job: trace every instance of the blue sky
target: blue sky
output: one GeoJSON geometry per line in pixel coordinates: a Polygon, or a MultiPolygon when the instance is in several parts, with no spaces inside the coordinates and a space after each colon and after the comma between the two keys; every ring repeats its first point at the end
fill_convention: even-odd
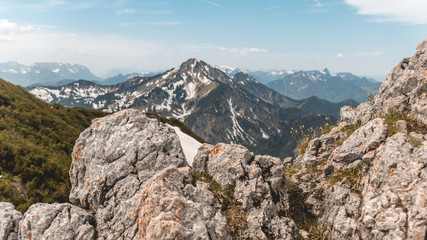
{"type": "Polygon", "coordinates": [[[105,76],[118,71],[125,73],[136,71],[142,72],[164,70],[174,67],[192,56],[214,65],[223,65],[260,70],[276,69],[305,70],[329,68],[333,72],[352,72],[359,75],[376,77],[380,80],[404,57],[413,55],[416,45],[427,36],[427,0],[214,0],[162,0],[158,1],[96,0],[81,1],[61,0],[31,1],[1,0],[0,6],[0,62],[15,61],[27,64],[50,61],[76,63],[88,66],[96,75],[105,76]]]}

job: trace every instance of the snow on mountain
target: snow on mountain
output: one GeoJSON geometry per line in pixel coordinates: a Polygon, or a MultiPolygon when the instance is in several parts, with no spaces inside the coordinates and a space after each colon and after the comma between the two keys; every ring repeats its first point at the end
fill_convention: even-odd
{"type": "Polygon", "coordinates": [[[4,63],[0,63],[0,77],[18,85],[27,86],[33,84],[41,83],[46,82],[57,82],[66,79],[72,79],[79,80],[77,79],[94,80],[101,80],[91,73],[89,69],[81,65],[64,63],[58,63],[54,62],[46,63],[36,63],[29,66],[15,62],[6,62],[4,63]]]}
{"type": "Polygon", "coordinates": [[[327,118],[309,113],[298,109],[302,102],[293,100],[281,95],[266,87],[253,78],[246,74],[240,73],[232,77],[200,60],[190,59],[177,67],[156,76],[144,77],[137,76],[116,85],[104,86],[85,81],[80,81],[59,87],[37,87],[29,89],[31,93],[51,103],[57,102],[66,106],[81,106],[108,111],[116,111],[128,108],[137,108],[145,112],[154,112],[166,117],[173,117],[182,121],[190,127],[193,131],[212,143],[221,142],[229,142],[243,144],[255,152],[269,153],[278,156],[290,155],[296,141],[291,141],[290,126],[295,128],[300,124],[315,127],[325,122],[327,118]],[[278,148],[269,148],[274,145],[278,148]]]}
{"type": "Polygon", "coordinates": [[[316,70],[308,71],[300,71],[283,77],[283,78],[267,83],[267,86],[286,96],[296,99],[303,99],[315,96],[333,102],[339,102],[348,99],[353,99],[359,102],[366,102],[368,94],[377,91],[380,85],[380,83],[374,80],[356,76],[350,73],[332,73],[327,69],[320,71],[316,70]]]}

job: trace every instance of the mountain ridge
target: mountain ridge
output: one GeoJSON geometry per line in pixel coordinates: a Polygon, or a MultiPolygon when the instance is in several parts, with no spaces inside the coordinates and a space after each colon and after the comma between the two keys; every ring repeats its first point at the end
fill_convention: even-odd
{"type": "Polygon", "coordinates": [[[78,82],[69,84],[65,87],[42,87],[30,89],[31,93],[49,102],[56,102],[69,106],[81,106],[103,110],[114,111],[130,108],[136,108],[144,112],[154,112],[166,117],[173,117],[182,121],[198,134],[210,142],[230,142],[243,144],[255,152],[260,152],[265,149],[275,156],[282,156],[290,155],[295,144],[287,141],[298,136],[291,136],[290,127],[296,128],[299,123],[315,128],[334,119],[317,115],[322,114],[318,109],[326,110],[337,115],[341,106],[316,99],[307,101],[296,101],[281,95],[263,85],[255,79],[243,73],[237,74],[234,78],[200,60],[190,58],[177,67],[152,77],[134,77],[125,82],[109,86],[101,86],[91,83],[78,82]],[[286,145],[285,150],[278,148],[267,149],[266,144],[286,145]],[[305,113],[304,108],[311,109],[305,113]]]}

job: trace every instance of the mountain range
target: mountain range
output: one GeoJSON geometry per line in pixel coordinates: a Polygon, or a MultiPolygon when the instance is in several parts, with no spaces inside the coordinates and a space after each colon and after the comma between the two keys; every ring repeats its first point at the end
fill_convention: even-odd
{"type": "Polygon", "coordinates": [[[334,119],[324,115],[337,116],[341,106],[349,104],[353,106],[358,105],[353,100],[337,104],[316,98],[311,98],[297,101],[284,96],[265,86],[249,75],[240,73],[232,77],[200,60],[194,59],[189,59],[181,65],[164,73],[149,77],[135,77],[125,82],[108,86],[102,86],[92,82],[82,80],[59,87],[37,87],[29,89],[32,94],[50,103],[58,103],[68,106],[79,106],[113,112],[129,108],[136,108],[146,112],[154,112],[166,117],[172,117],[180,120],[190,127],[193,131],[212,143],[223,142],[239,143],[248,147],[251,151],[267,153],[276,156],[290,156],[296,145],[295,140],[302,136],[294,136],[289,132],[302,124],[307,128],[316,128],[334,119]]]}
{"type": "Polygon", "coordinates": [[[285,76],[281,79],[275,80],[267,83],[266,85],[284,95],[296,99],[302,99],[313,96],[333,102],[339,102],[350,98],[360,102],[364,102],[368,100],[368,95],[374,95],[379,88],[381,83],[365,77],[358,77],[350,73],[331,73],[327,68],[322,71],[315,70],[311,71],[301,71],[285,76]]]}
{"type": "Polygon", "coordinates": [[[27,86],[32,84],[43,83],[56,82],[69,79],[83,79],[99,81],[102,79],[92,74],[88,68],[84,66],[76,64],[62,63],[51,62],[47,63],[37,63],[28,66],[17,62],[8,61],[10,62],[0,63],[0,77],[9,81],[15,84],[23,86],[27,86]]]}

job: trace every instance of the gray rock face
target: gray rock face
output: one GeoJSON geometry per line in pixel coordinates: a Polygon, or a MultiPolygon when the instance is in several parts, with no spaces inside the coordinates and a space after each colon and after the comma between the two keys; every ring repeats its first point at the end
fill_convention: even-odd
{"type": "Polygon", "coordinates": [[[15,210],[15,208],[13,204],[5,202],[0,202],[0,240],[14,240],[18,239],[18,230],[19,222],[22,218],[22,214],[19,211],[15,210]]]}
{"type": "Polygon", "coordinates": [[[427,141],[424,140],[420,146],[415,148],[409,143],[408,136],[402,133],[398,133],[387,139],[381,147],[376,150],[375,158],[365,179],[363,190],[363,202],[361,210],[360,228],[364,238],[403,239],[425,239],[427,231],[427,141]]]}
{"type": "Polygon", "coordinates": [[[95,230],[94,225],[95,221],[92,215],[83,209],[69,204],[57,204],[59,203],[52,204],[38,203],[31,206],[24,216],[20,223],[19,232],[19,239],[25,240],[38,239],[42,240],[49,239],[53,240],[54,239],[70,240],[77,239],[95,239],[95,230]]]}
{"type": "Polygon", "coordinates": [[[355,109],[348,107],[341,110],[341,121],[357,123],[355,122],[364,123],[377,117],[387,113],[391,110],[398,111],[406,111],[423,123],[427,125],[427,77],[426,73],[427,67],[427,38],[418,45],[417,50],[414,56],[405,59],[393,68],[381,86],[377,94],[371,102],[364,103],[360,105],[355,109]]]}
{"type": "Polygon", "coordinates": [[[91,126],[82,133],[76,142],[72,156],[72,163],[70,171],[70,178],[72,186],[70,194],[70,201],[74,204],[86,209],[94,210],[97,223],[98,237],[106,239],[132,239],[136,236],[138,211],[136,207],[141,197],[141,191],[145,182],[159,171],[169,166],[186,167],[185,160],[178,137],[171,128],[153,119],[149,119],[138,110],[126,110],[103,118],[94,120],[91,126]]]}
{"type": "Polygon", "coordinates": [[[363,126],[358,129],[353,133],[339,146],[333,151],[329,161],[334,167],[343,168],[348,167],[352,163],[357,160],[361,160],[365,153],[374,150],[380,146],[380,145],[385,139],[387,135],[387,126],[384,119],[378,118],[369,122],[363,126]]]}
{"type": "Polygon", "coordinates": [[[253,239],[294,239],[297,235],[296,224],[290,219],[283,216],[288,208],[287,195],[287,191],[283,166],[280,159],[267,156],[255,156],[245,148],[239,145],[227,144],[220,143],[215,146],[205,144],[200,147],[193,163],[194,170],[201,172],[206,172],[210,175],[220,184],[223,189],[230,189],[234,190],[234,197],[242,206],[247,215],[247,228],[244,233],[244,238],[253,239]]]}
{"type": "Polygon", "coordinates": [[[300,172],[291,177],[307,195],[305,202],[310,207],[310,211],[319,218],[318,224],[326,227],[328,238],[333,239],[427,239],[427,136],[426,132],[427,126],[420,127],[427,122],[426,100],[427,94],[427,38],[418,46],[416,54],[412,57],[405,59],[394,68],[385,81],[373,101],[359,105],[357,109],[346,107],[341,108],[342,120],[338,126],[329,133],[311,141],[305,154],[294,162],[302,167],[300,172]],[[393,126],[388,126],[383,118],[390,110],[406,112],[420,122],[418,129],[411,129],[405,120],[396,121],[393,126]],[[340,145],[336,138],[344,125],[358,124],[362,125],[355,131],[340,145]],[[327,139],[332,139],[327,151],[321,150],[327,139]],[[397,133],[389,136],[388,127],[394,127],[397,133]],[[330,153],[326,162],[319,160],[330,153]],[[316,196],[318,192],[323,193],[321,197],[316,196]]]}
{"type": "Polygon", "coordinates": [[[336,142],[340,140],[344,139],[348,136],[339,130],[345,125],[341,124],[341,126],[333,127],[330,132],[321,136],[310,141],[304,155],[298,157],[295,161],[296,164],[301,166],[305,169],[309,169],[318,165],[323,161],[329,158],[332,152],[336,147],[336,142]]]}
{"type": "Polygon", "coordinates": [[[139,239],[231,239],[230,232],[226,219],[222,213],[220,204],[212,192],[208,190],[208,184],[200,181],[196,182],[196,186],[192,186],[192,175],[189,168],[183,168],[169,167],[154,176],[146,183],[141,195],[141,200],[139,204],[138,229],[139,239]]]}

